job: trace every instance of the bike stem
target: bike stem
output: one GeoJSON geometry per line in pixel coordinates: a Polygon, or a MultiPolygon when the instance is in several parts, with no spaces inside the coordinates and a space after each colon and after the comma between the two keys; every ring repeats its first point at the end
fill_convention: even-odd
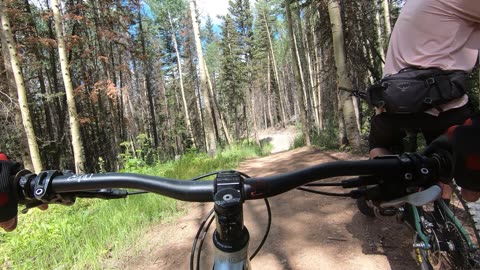
{"type": "Polygon", "coordinates": [[[220,172],[217,176],[214,182],[214,209],[216,217],[216,229],[213,235],[213,242],[215,246],[215,256],[213,270],[227,269],[249,269],[250,267],[248,256],[249,233],[247,229],[244,225],[243,212],[243,204],[245,200],[243,184],[243,178],[237,171],[229,171],[225,172],[220,172]]]}

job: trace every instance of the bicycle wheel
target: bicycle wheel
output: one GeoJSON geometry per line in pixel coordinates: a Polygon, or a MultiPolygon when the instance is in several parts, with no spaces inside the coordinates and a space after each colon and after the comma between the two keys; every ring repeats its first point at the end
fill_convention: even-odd
{"type": "Polygon", "coordinates": [[[443,231],[443,235],[444,239],[450,248],[445,252],[444,256],[445,266],[450,266],[446,269],[465,270],[470,270],[477,269],[473,263],[471,258],[473,254],[469,250],[468,245],[457,227],[452,222],[448,221],[445,223],[445,227],[443,231]]]}
{"type": "Polygon", "coordinates": [[[459,186],[453,185],[453,193],[449,205],[451,209],[455,216],[466,230],[470,237],[472,242],[478,247],[480,247],[480,201],[476,202],[467,202],[461,197],[460,190],[459,186]]]}
{"type": "Polygon", "coordinates": [[[434,201],[420,207],[417,207],[407,204],[404,211],[404,221],[415,233],[413,240],[414,251],[416,260],[419,264],[420,270],[442,270],[442,261],[443,261],[441,248],[440,244],[438,223],[434,213],[435,206],[434,205],[434,201]],[[427,240],[430,247],[426,249],[420,233],[427,240]],[[419,212],[414,215],[415,209],[419,212]],[[418,220],[420,224],[416,224],[418,220]],[[418,214],[417,219],[415,216],[418,214]]]}
{"type": "MultiPolygon", "coordinates": [[[[438,239],[435,234],[431,234],[431,247],[428,251],[419,247],[415,248],[414,249],[416,256],[417,261],[419,264],[420,270],[441,270],[441,253],[439,245],[438,239]]],[[[421,240],[417,232],[414,237],[414,245],[421,243],[421,240]]]]}
{"type": "Polygon", "coordinates": [[[429,250],[424,250],[422,256],[427,265],[434,270],[468,270],[479,269],[480,265],[479,254],[478,249],[470,247],[461,230],[465,231],[473,245],[478,246],[478,230],[476,229],[475,214],[472,215],[467,203],[461,197],[458,189],[454,189],[448,206],[454,216],[458,221],[459,226],[449,218],[446,212],[440,205],[440,201],[436,201],[425,205],[418,209],[422,225],[422,231],[429,239],[429,243],[431,247],[429,250]]]}
{"type": "Polygon", "coordinates": [[[437,202],[434,205],[434,211],[430,213],[433,221],[437,229],[440,240],[443,243],[442,248],[442,269],[468,270],[479,269],[480,265],[478,245],[479,247],[479,232],[477,228],[477,223],[478,217],[473,207],[471,207],[463,199],[460,194],[460,190],[456,186],[452,186],[452,195],[448,205],[454,216],[458,220],[460,227],[453,222],[442,209],[437,202]],[[461,230],[464,230],[472,244],[478,248],[471,249],[461,230]]]}

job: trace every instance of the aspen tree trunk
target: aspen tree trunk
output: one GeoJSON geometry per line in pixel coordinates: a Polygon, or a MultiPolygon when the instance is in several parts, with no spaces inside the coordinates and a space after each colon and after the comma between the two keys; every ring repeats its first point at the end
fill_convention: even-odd
{"type": "Polygon", "coordinates": [[[296,47],[296,43],[295,36],[293,30],[292,14],[291,13],[290,1],[286,0],[285,2],[287,17],[288,26],[288,30],[290,38],[291,51],[294,68],[295,76],[297,84],[297,95],[299,99],[299,106],[301,119],[302,129],[304,136],[304,141],[306,146],[311,146],[310,133],[310,127],[308,121],[307,111],[306,110],[305,87],[303,80],[303,76],[301,68],[301,63],[298,55],[298,51],[296,47]]]}
{"type": "MultiPolygon", "coordinates": [[[[9,57],[17,91],[20,110],[22,118],[22,122],[28,142],[28,146],[34,171],[38,173],[43,169],[39,150],[29,111],[27,96],[23,76],[18,58],[17,52],[10,26],[10,22],[6,13],[7,11],[6,1],[0,1],[0,17],[2,28],[1,30],[2,34],[2,39],[7,46],[9,57]]],[[[8,65],[7,61],[4,65],[8,65]]]]}
{"type": "MultiPolygon", "coordinates": [[[[338,0],[328,0],[328,8],[331,25],[334,51],[334,55],[337,73],[337,86],[339,103],[338,105],[340,114],[339,115],[339,120],[343,118],[344,124],[344,129],[349,143],[355,151],[360,151],[361,147],[361,141],[359,132],[357,128],[356,119],[354,108],[350,93],[342,89],[352,89],[352,85],[350,79],[348,78],[346,66],[346,59],[344,45],[343,27],[340,14],[340,9],[338,0]]],[[[340,131],[341,131],[343,127],[339,125],[340,131]]]]}
{"type": "Polygon", "coordinates": [[[57,39],[59,56],[62,75],[65,87],[70,125],[71,130],[73,151],[74,155],[75,169],[77,174],[81,174],[85,173],[85,158],[79,123],[78,123],[76,106],[72,83],[69,71],[69,67],[67,61],[65,44],[64,39],[58,0],[52,0],[52,9],[54,17],[56,37],[57,39]]]}
{"type": "Polygon", "coordinates": [[[264,99],[266,97],[263,97],[262,99],[263,103],[262,101],[263,115],[264,127],[267,128],[268,128],[267,116],[267,112],[266,103],[264,99]]]}
{"type": "Polygon", "coordinates": [[[311,114],[313,114],[315,123],[317,128],[317,132],[320,133],[320,122],[318,110],[318,103],[315,88],[316,90],[313,75],[313,70],[311,62],[312,62],[311,55],[311,50],[309,41],[307,37],[305,39],[306,51],[305,49],[307,68],[308,66],[308,72],[310,85],[310,89],[312,97],[313,106],[312,107],[311,114]]]}
{"type": "MultiPolygon", "coordinates": [[[[118,115],[119,121],[120,119],[121,140],[124,141],[128,138],[127,132],[131,130],[127,129],[125,121],[124,122],[125,116],[124,118],[126,108],[125,104],[126,94],[124,91],[127,92],[124,88],[124,78],[123,73],[121,68],[119,71],[119,89],[118,102],[119,106],[118,115]]],[[[119,53],[118,56],[118,60],[119,66],[122,66],[123,62],[121,53],[119,53]]],[[[134,118],[129,118],[132,119],[134,118]]]]}
{"type": "MultiPolygon", "coordinates": [[[[15,125],[18,130],[18,138],[20,142],[20,146],[21,156],[23,164],[26,169],[31,171],[35,171],[30,154],[29,145],[22,119],[22,115],[20,109],[14,104],[15,125]]],[[[5,65],[6,75],[8,81],[8,85],[9,93],[11,97],[18,96],[18,92],[16,90],[16,83],[14,73],[12,69],[11,61],[6,38],[3,31],[3,26],[0,31],[0,37],[2,48],[2,53],[5,65]]],[[[3,17],[3,13],[6,10],[2,3],[0,7],[3,17]]],[[[8,149],[4,149],[5,152],[8,152],[8,149]]],[[[3,25],[3,19],[1,24],[3,25]]]]}
{"type": "Polygon", "coordinates": [[[285,107],[283,100],[281,97],[280,92],[280,82],[279,78],[277,65],[272,43],[271,36],[268,23],[264,12],[263,14],[264,19],[266,30],[267,28],[267,35],[268,37],[270,54],[272,58],[272,62],[275,79],[277,83],[276,96],[276,100],[277,98],[280,106],[281,114],[282,127],[285,127],[286,122],[285,107]]]}
{"type": "Polygon", "coordinates": [[[182,70],[180,60],[180,56],[177,43],[176,36],[174,31],[173,24],[171,18],[170,13],[168,13],[169,17],[169,20],[172,33],[172,39],[177,59],[177,67],[179,75],[180,89],[181,93],[182,103],[184,111],[186,124],[187,126],[187,130],[192,140],[193,147],[196,148],[195,138],[192,129],[191,120],[190,122],[189,112],[186,100],[185,95],[182,70]]]}
{"type": "MultiPolygon", "coordinates": [[[[321,83],[322,61],[320,57],[321,53],[320,54],[318,46],[314,46],[314,58],[315,63],[314,63],[317,70],[316,76],[315,77],[315,81],[317,85],[316,89],[317,95],[318,105],[318,112],[319,124],[318,129],[319,127],[319,132],[324,129],[323,116],[323,111],[322,92],[321,83]]],[[[318,44],[317,37],[316,33],[313,36],[313,44],[318,44]]],[[[314,33],[313,30],[312,28],[312,32],[314,33]]],[[[312,23],[312,27],[313,29],[313,25],[312,23]]]]}
{"type": "MultiPolygon", "coordinates": [[[[300,4],[297,3],[295,8],[297,17],[298,24],[297,24],[299,40],[295,45],[299,59],[303,83],[304,83],[304,92],[306,104],[307,116],[307,121],[310,127],[311,124],[312,110],[313,105],[311,98],[311,92],[312,86],[309,79],[311,74],[309,74],[310,70],[308,67],[306,56],[308,55],[308,51],[305,48],[305,35],[303,31],[303,25],[301,14],[301,9],[300,4]]],[[[296,35],[293,36],[296,37],[296,35]]]]}
{"type": "Polygon", "coordinates": [[[203,52],[200,39],[199,26],[197,21],[196,12],[196,0],[190,0],[190,10],[194,37],[197,56],[198,62],[198,67],[200,75],[200,89],[202,93],[205,111],[204,118],[204,125],[206,140],[206,148],[207,152],[211,155],[216,155],[216,144],[212,114],[210,102],[208,86],[207,77],[206,73],[208,73],[203,56],[203,52]]]}
{"type": "MultiPolygon", "coordinates": [[[[220,123],[226,139],[228,145],[231,145],[233,141],[231,137],[230,133],[226,124],[222,112],[220,112],[217,98],[213,90],[213,86],[208,72],[206,72],[207,80],[208,86],[209,86],[210,94],[212,97],[214,104],[213,110],[217,113],[221,123],[220,123]]],[[[204,62],[205,68],[206,71],[208,70],[206,64],[206,62],[204,62]]]]}
{"type": "Polygon", "coordinates": [[[282,90],[282,96],[284,99],[284,104],[289,106],[285,106],[287,123],[288,123],[292,116],[295,116],[296,114],[294,111],[294,107],[291,99],[289,99],[287,91],[287,87],[289,87],[288,83],[286,82],[290,82],[289,78],[287,73],[288,67],[283,67],[280,71],[279,76],[280,74],[280,78],[284,83],[284,87],[282,90]]]}
{"type": "Polygon", "coordinates": [[[267,90],[266,92],[268,97],[269,113],[271,124],[274,127],[277,122],[278,118],[278,114],[275,114],[276,117],[273,117],[272,114],[272,108],[274,104],[272,99],[271,86],[270,81],[271,83],[270,66],[270,60],[268,56],[267,57],[267,67],[266,82],[267,90]]]}
{"type": "MultiPolygon", "coordinates": [[[[200,121],[200,125],[203,129],[204,124],[203,123],[203,114],[202,112],[200,102],[201,104],[201,96],[200,89],[197,87],[193,85],[193,89],[195,89],[195,103],[198,117],[199,123],[200,121]]],[[[206,139],[207,138],[204,138],[204,143],[206,139]]]]}
{"type": "Polygon", "coordinates": [[[257,116],[254,110],[255,106],[255,98],[253,94],[251,96],[250,94],[251,109],[250,111],[253,123],[254,134],[254,138],[257,145],[260,146],[260,140],[258,135],[257,116]]]}
{"type": "Polygon", "coordinates": [[[218,142],[220,139],[220,134],[218,125],[217,120],[217,114],[219,119],[221,117],[217,104],[216,96],[213,89],[213,85],[210,79],[210,75],[208,71],[208,68],[205,60],[203,64],[204,65],[204,69],[206,74],[206,78],[211,107],[213,123],[214,127],[216,141],[218,142]]]}
{"type": "Polygon", "coordinates": [[[390,15],[389,3],[388,1],[390,0],[382,0],[383,13],[384,25],[384,31],[386,44],[388,44],[388,40],[390,36],[391,32],[390,15]]]}
{"type": "Polygon", "coordinates": [[[274,126],[274,122],[272,113],[271,98],[270,94],[267,94],[267,103],[268,117],[270,124],[271,128],[272,127],[274,126]]]}
{"type": "Polygon", "coordinates": [[[382,32],[380,18],[380,11],[378,7],[376,5],[375,7],[376,10],[375,15],[375,26],[377,34],[376,49],[379,55],[377,56],[380,57],[380,60],[381,67],[383,70],[385,58],[383,42],[382,36],[382,32]]]}
{"type": "MultiPolygon", "coordinates": [[[[51,79],[49,89],[50,89],[49,93],[57,95],[58,97],[54,99],[54,115],[58,116],[58,122],[55,118],[56,132],[57,130],[56,138],[61,138],[62,142],[66,142],[64,135],[65,135],[66,119],[66,98],[63,92],[60,88],[59,80],[57,72],[56,73],[57,67],[56,49],[51,47],[48,51],[49,61],[49,69],[50,73],[48,77],[51,79]],[[58,95],[63,94],[60,96],[58,95]]],[[[55,35],[51,19],[48,22],[48,37],[53,40],[55,39],[55,35]]],[[[65,153],[65,148],[68,146],[65,146],[59,150],[62,152],[59,154],[65,153]]]]}

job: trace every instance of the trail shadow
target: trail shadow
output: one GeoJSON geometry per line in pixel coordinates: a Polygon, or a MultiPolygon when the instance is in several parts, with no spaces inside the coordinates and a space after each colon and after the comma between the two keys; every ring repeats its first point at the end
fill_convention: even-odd
{"type": "Polygon", "coordinates": [[[386,256],[392,270],[407,270],[419,268],[413,256],[412,242],[413,236],[413,232],[403,224],[397,222],[395,217],[382,217],[374,218],[365,216],[358,211],[353,215],[351,223],[346,225],[346,229],[351,233],[354,238],[361,240],[362,244],[362,253],[369,255],[379,255],[386,256]]]}

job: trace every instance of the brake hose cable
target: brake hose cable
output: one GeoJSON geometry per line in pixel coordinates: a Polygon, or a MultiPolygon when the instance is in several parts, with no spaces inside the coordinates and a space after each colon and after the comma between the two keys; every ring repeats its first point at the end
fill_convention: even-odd
{"type": "MultiPolygon", "coordinates": [[[[306,188],[307,187],[338,187],[351,188],[348,186],[349,182],[349,181],[359,179],[357,178],[352,178],[354,179],[344,180],[341,182],[317,182],[305,184],[304,186],[296,188],[296,189],[307,192],[317,194],[329,196],[342,197],[352,197],[352,192],[346,193],[341,193],[329,192],[314,190],[316,189],[306,188]]],[[[353,187],[357,187],[355,186],[350,186],[353,187]]]]}
{"type": "Polygon", "coordinates": [[[200,262],[201,252],[205,239],[205,238],[212,223],[215,219],[215,217],[216,216],[212,215],[202,235],[200,243],[198,249],[199,251],[197,255],[197,268],[195,269],[199,270],[200,268],[200,262]]]}
{"type": "Polygon", "coordinates": [[[339,193],[327,192],[319,191],[311,189],[300,187],[296,188],[299,190],[301,190],[307,192],[324,195],[328,196],[343,197],[350,197],[352,196],[351,193],[339,193]]]}
{"type": "MultiPolygon", "coordinates": [[[[213,214],[214,210],[213,207],[202,220],[195,236],[192,247],[191,251],[190,260],[190,269],[193,270],[194,268],[195,254],[197,247],[197,242],[201,233],[202,233],[204,227],[208,219],[212,216],[213,217],[209,220],[213,220],[214,218],[213,214]]],[[[197,269],[199,269],[199,262],[197,262],[197,269]]],[[[208,228],[208,227],[204,230],[206,231],[208,228]]],[[[199,250],[199,253],[201,253],[201,250],[199,250]]],[[[212,221],[209,221],[209,225],[211,222],[212,221]]],[[[196,256],[199,258],[200,255],[196,256]]]]}

